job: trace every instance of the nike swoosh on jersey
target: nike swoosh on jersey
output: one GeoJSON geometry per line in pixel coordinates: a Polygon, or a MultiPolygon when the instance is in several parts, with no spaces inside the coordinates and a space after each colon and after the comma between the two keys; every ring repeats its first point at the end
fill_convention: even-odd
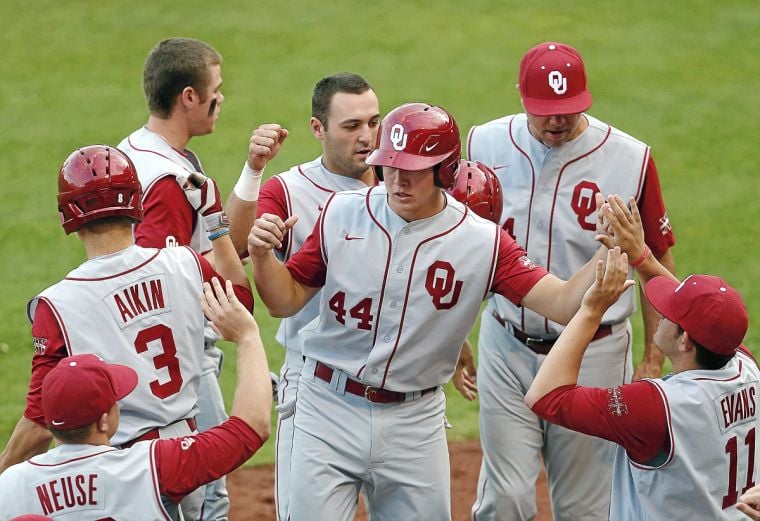
{"type": "Polygon", "coordinates": [[[364,239],[364,237],[351,236],[347,234],[345,236],[345,240],[349,241],[351,240],[355,240],[364,239]]]}
{"type": "Polygon", "coordinates": [[[510,165],[506,164],[497,164],[499,165],[494,165],[492,168],[493,171],[500,169],[506,168],[510,165]]]}

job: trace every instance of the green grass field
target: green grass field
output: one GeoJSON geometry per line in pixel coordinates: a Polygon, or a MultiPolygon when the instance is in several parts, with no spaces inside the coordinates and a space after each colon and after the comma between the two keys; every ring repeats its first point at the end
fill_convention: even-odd
{"type": "MultiPolygon", "coordinates": [[[[85,256],[77,238],[65,236],[58,222],[55,201],[57,167],[76,146],[100,142],[114,144],[147,120],[140,82],[143,60],[156,41],[169,36],[193,36],[209,42],[222,52],[225,100],[216,133],[190,142],[226,195],[234,184],[245,156],[249,131],[262,122],[278,121],[292,131],[286,146],[268,168],[269,175],[316,156],[320,148],[308,131],[311,88],[321,76],[344,70],[361,73],[376,87],[383,112],[405,101],[426,101],[446,107],[456,116],[463,134],[471,125],[521,110],[515,84],[520,56],[536,42],[553,39],[574,44],[585,58],[595,102],[590,112],[652,145],[678,244],[674,251],[680,275],[697,272],[718,273],[742,291],[752,322],[746,344],[760,347],[760,329],[752,323],[760,316],[759,266],[753,245],[760,234],[760,191],[757,174],[760,103],[756,100],[760,7],[756,0],[600,2],[590,0],[517,2],[505,1],[307,2],[198,1],[134,3],[84,1],[0,0],[2,63],[0,78],[0,221],[2,296],[0,303],[0,447],[4,446],[23,409],[32,349],[24,302],[81,262],[85,256]]],[[[477,436],[477,406],[450,394],[449,416],[454,426],[451,439],[477,436]]],[[[263,328],[273,370],[278,371],[283,354],[272,338],[277,325],[260,305],[255,312],[263,328]]],[[[234,352],[229,348],[223,389],[231,400],[234,352]]],[[[272,461],[271,442],[252,462],[272,461]]]]}

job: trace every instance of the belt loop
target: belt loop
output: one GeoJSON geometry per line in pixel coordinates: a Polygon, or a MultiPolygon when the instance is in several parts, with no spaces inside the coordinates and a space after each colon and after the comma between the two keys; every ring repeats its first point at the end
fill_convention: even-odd
{"type": "Polygon", "coordinates": [[[407,392],[405,397],[405,401],[410,401],[418,399],[422,396],[422,391],[414,391],[410,392],[407,392]]]}
{"type": "Polygon", "coordinates": [[[346,386],[347,376],[344,372],[333,368],[333,375],[332,380],[330,384],[330,388],[339,394],[344,395],[346,386]]]}

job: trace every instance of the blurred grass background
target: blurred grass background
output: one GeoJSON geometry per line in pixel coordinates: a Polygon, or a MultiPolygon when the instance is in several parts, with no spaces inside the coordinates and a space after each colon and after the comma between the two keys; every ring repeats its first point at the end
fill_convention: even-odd
{"type": "MultiPolygon", "coordinates": [[[[132,4],[112,1],[0,0],[0,47],[4,50],[0,65],[0,245],[0,288],[0,446],[4,446],[23,408],[33,350],[24,303],[85,259],[78,239],[64,236],[56,213],[56,174],[61,161],[77,146],[95,143],[114,144],[148,119],[140,83],[144,58],[156,42],[170,36],[197,37],[210,43],[222,54],[225,100],[215,134],[190,141],[226,197],[235,182],[246,154],[249,132],[262,122],[279,122],[291,130],[289,141],[267,170],[268,176],[321,153],[308,129],[311,89],[322,76],[345,70],[363,74],[376,88],[383,113],[404,101],[426,101],[446,107],[457,117],[463,135],[471,125],[522,110],[514,86],[521,54],[539,41],[556,40],[573,44],[584,56],[595,101],[590,113],[651,144],[659,169],[665,198],[678,241],[675,253],[679,276],[701,271],[720,275],[740,289],[749,307],[751,327],[745,343],[757,348],[760,331],[753,323],[760,313],[759,276],[754,247],[760,228],[760,184],[756,181],[760,132],[760,104],[757,100],[760,6],[756,0],[702,0],[618,2],[543,0],[528,2],[469,0],[351,2],[344,0],[326,2],[160,1],[132,4]]],[[[455,428],[449,432],[451,440],[477,437],[477,403],[467,403],[450,389],[448,415],[455,428]]],[[[261,304],[255,309],[268,347],[271,369],[278,373],[283,353],[273,338],[276,325],[261,304]]],[[[234,384],[234,350],[228,346],[223,385],[229,404],[234,384]]],[[[254,464],[272,462],[272,441],[252,460],[254,464]]],[[[640,353],[640,321],[636,320],[636,349],[640,353]]]]}

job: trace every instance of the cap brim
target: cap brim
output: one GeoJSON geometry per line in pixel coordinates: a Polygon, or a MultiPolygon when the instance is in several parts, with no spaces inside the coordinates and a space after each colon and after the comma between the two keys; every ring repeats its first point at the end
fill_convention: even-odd
{"type": "Polygon", "coordinates": [[[522,99],[525,110],[532,115],[541,116],[547,116],[573,114],[581,113],[589,109],[592,104],[592,97],[589,91],[587,90],[577,95],[569,98],[559,99],[550,99],[530,98],[523,95],[522,99]]]}
{"type": "Polygon", "coordinates": [[[671,305],[672,299],[676,289],[679,285],[679,282],[664,276],[659,276],[650,280],[645,286],[645,295],[647,299],[657,312],[672,322],[677,323],[676,317],[671,305]]]}
{"type": "Polygon", "coordinates": [[[130,367],[118,364],[107,364],[109,373],[115,386],[116,395],[115,399],[120,400],[130,394],[135,388],[138,382],[138,374],[130,367]]]}
{"type": "Polygon", "coordinates": [[[402,151],[376,149],[366,158],[366,164],[373,166],[385,166],[397,168],[402,170],[413,171],[423,170],[436,165],[448,157],[452,152],[440,155],[432,156],[422,156],[410,154],[402,151]]]}

